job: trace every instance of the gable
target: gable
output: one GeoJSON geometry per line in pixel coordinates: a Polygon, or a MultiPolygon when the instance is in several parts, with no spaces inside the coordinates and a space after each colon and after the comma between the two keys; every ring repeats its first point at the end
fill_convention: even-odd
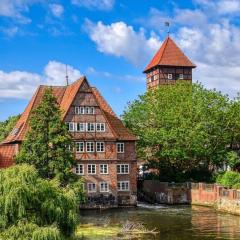
{"type": "Polygon", "coordinates": [[[189,67],[194,68],[196,67],[190,60],[176,44],[169,36],[164,42],[145,69],[144,72],[146,72],[153,68],[157,66],[170,66],[189,67]]]}

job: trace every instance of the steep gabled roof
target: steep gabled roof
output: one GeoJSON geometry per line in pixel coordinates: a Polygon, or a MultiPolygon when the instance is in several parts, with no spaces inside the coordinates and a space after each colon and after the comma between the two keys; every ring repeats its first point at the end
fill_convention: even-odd
{"type": "MultiPolygon", "coordinates": [[[[32,110],[38,106],[41,101],[43,96],[46,89],[50,87],[50,86],[41,86],[37,90],[33,96],[25,110],[16,124],[13,130],[9,135],[2,143],[6,144],[8,143],[21,142],[24,138],[28,130],[28,124],[31,114],[32,110]]],[[[96,88],[90,88],[96,99],[105,116],[117,139],[122,140],[136,140],[135,136],[134,136],[127,130],[123,124],[120,119],[118,119],[116,115],[108,104],[104,99],[96,88]]],[[[86,77],[82,77],[76,81],[68,86],[51,86],[53,93],[62,111],[62,118],[64,119],[81,86],[85,81],[89,85],[86,77]]]]}
{"type": "Polygon", "coordinates": [[[189,67],[194,68],[196,67],[183,52],[170,37],[167,37],[160,48],[154,56],[153,58],[147,66],[144,71],[145,72],[146,72],[153,68],[157,66],[170,66],[189,67]]]}
{"type": "Polygon", "coordinates": [[[92,88],[92,90],[96,100],[97,100],[98,104],[102,110],[102,111],[106,118],[115,136],[118,140],[126,140],[130,141],[132,140],[134,141],[138,139],[124,126],[122,122],[116,115],[113,111],[112,109],[96,88],[92,88]]]}

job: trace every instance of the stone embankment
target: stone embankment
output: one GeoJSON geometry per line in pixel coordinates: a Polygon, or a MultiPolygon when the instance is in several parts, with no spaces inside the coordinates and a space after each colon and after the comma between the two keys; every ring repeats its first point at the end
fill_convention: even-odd
{"type": "Polygon", "coordinates": [[[169,204],[190,204],[195,205],[210,206],[215,208],[218,210],[228,212],[234,214],[240,215],[240,190],[228,189],[225,188],[216,184],[194,183],[187,183],[179,184],[162,182],[151,180],[145,180],[139,183],[140,187],[139,196],[140,200],[144,200],[152,203],[169,204]]]}

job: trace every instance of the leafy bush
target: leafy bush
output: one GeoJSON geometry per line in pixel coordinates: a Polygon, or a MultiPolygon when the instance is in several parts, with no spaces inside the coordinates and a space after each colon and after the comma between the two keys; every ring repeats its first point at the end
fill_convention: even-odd
{"type": "Polygon", "coordinates": [[[225,187],[232,188],[236,186],[236,187],[240,185],[240,173],[231,171],[227,171],[227,172],[219,174],[217,178],[216,177],[216,182],[219,184],[224,186],[225,187]]]}
{"type": "Polygon", "coordinates": [[[44,239],[53,240],[64,239],[66,239],[74,233],[77,222],[77,196],[71,188],[62,188],[58,180],[45,180],[38,177],[37,170],[32,166],[25,164],[23,165],[17,165],[7,169],[0,171],[0,238],[9,240],[18,239],[31,239],[40,240],[44,239]],[[24,228],[24,237],[20,237],[24,228]]]}

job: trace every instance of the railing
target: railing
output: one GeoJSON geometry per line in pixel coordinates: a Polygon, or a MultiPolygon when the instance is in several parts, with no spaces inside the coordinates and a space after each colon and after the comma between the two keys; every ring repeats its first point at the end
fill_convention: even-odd
{"type": "Polygon", "coordinates": [[[196,190],[200,189],[199,188],[199,183],[191,183],[191,189],[196,190]]]}
{"type": "Polygon", "coordinates": [[[240,191],[236,191],[236,199],[240,199],[240,191]]]}

